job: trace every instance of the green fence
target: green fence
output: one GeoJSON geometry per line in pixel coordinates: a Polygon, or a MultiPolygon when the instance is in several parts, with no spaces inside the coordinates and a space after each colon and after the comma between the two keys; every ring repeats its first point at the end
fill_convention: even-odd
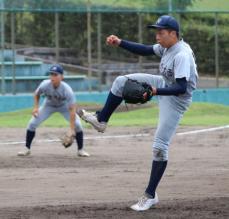
{"type": "Polygon", "coordinates": [[[13,12],[57,12],[86,12],[89,10],[92,12],[110,12],[108,13],[117,12],[162,12],[162,13],[170,11],[175,12],[182,12],[205,11],[224,12],[229,10],[229,5],[227,0],[219,0],[215,1],[211,0],[136,0],[132,1],[128,0],[15,0],[1,0],[2,6],[2,11],[13,12]]]}
{"type": "MultiPolygon", "coordinates": [[[[190,44],[194,51],[197,59],[198,68],[200,75],[209,75],[215,77],[215,86],[220,88],[219,77],[222,76],[228,77],[229,73],[229,63],[227,59],[229,55],[229,5],[227,0],[137,0],[133,1],[127,0],[0,0],[0,58],[3,63],[0,70],[1,90],[2,94],[6,93],[5,84],[5,77],[4,54],[4,49],[13,49],[13,54],[17,53],[34,59],[38,58],[43,61],[66,63],[76,66],[81,66],[80,70],[76,67],[73,72],[75,74],[82,74],[81,69],[85,69],[83,73],[89,77],[97,77],[100,84],[104,84],[104,76],[108,77],[121,72],[117,72],[116,67],[128,63],[139,63],[139,68],[135,71],[144,72],[147,70],[145,66],[152,63],[150,68],[154,68],[154,64],[158,63],[158,59],[151,57],[138,57],[120,49],[108,48],[105,43],[106,37],[111,34],[116,34],[122,38],[147,44],[154,44],[154,32],[146,29],[147,24],[154,23],[159,15],[169,13],[176,17],[179,21],[181,26],[181,36],[190,44]],[[31,48],[33,49],[33,53],[29,53],[31,48]],[[46,50],[42,50],[45,46],[46,50]]],[[[15,69],[15,57],[13,57],[11,75],[14,81],[15,69]]],[[[17,92],[17,83],[15,83],[16,88],[11,88],[17,92]]],[[[93,90],[90,86],[88,90],[93,90]]]]}
{"type": "MultiPolygon", "coordinates": [[[[7,112],[14,111],[27,108],[31,108],[33,105],[33,96],[30,94],[25,94],[23,95],[10,95],[0,96],[0,112],[7,112]]],[[[193,98],[193,102],[205,102],[218,104],[222,104],[228,106],[229,106],[229,89],[207,89],[205,90],[198,90],[194,91],[193,98]]],[[[89,102],[91,103],[104,104],[106,100],[108,93],[109,92],[77,92],[76,95],[77,102],[81,102],[85,103],[89,102]]],[[[156,98],[153,98],[153,101],[156,101],[156,98]]]]}

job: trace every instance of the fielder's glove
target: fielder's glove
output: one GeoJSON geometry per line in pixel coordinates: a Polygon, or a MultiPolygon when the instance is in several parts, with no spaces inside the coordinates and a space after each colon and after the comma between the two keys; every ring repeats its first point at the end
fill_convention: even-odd
{"type": "Polygon", "coordinates": [[[64,135],[61,139],[61,141],[62,145],[66,148],[70,147],[73,143],[74,142],[75,134],[71,133],[72,132],[68,132],[65,134],[64,135]]]}
{"type": "Polygon", "coordinates": [[[122,95],[124,100],[126,103],[135,104],[139,103],[143,104],[150,100],[152,97],[153,96],[152,87],[148,84],[144,82],[140,82],[128,78],[128,79],[125,84],[124,87],[122,95]]]}

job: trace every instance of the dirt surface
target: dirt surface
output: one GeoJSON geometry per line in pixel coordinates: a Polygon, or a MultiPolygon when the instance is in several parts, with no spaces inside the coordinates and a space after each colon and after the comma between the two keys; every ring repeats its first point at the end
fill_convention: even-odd
{"type": "MultiPolygon", "coordinates": [[[[142,195],[147,184],[150,172],[152,155],[151,148],[152,140],[155,130],[151,128],[113,128],[109,127],[105,134],[100,134],[90,128],[85,130],[85,148],[92,156],[88,158],[80,158],[76,156],[76,145],[68,149],[63,148],[58,141],[53,141],[65,131],[64,129],[39,128],[32,149],[32,156],[24,158],[16,156],[17,152],[23,148],[25,129],[1,129],[0,156],[0,218],[32,218],[62,218],[66,219],[75,218],[93,218],[97,219],[108,218],[145,218],[229,218],[229,129],[224,129],[212,132],[207,132],[175,136],[171,145],[169,163],[164,176],[157,191],[160,201],[158,205],[146,212],[138,213],[130,210],[129,206],[137,201],[138,197],[142,195]],[[143,134],[142,138],[130,136],[134,134],[143,134]]],[[[183,127],[178,130],[178,133],[202,129],[201,127],[183,127]]]]}

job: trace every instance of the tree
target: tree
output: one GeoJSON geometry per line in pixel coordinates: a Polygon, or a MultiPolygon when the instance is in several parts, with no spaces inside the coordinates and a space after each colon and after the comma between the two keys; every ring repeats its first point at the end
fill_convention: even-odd
{"type": "Polygon", "coordinates": [[[168,10],[168,12],[171,8],[172,12],[174,10],[185,10],[187,7],[192,5],[195,0],[156,0],[156,9],[164,11],[164,10],[168,10]]]}

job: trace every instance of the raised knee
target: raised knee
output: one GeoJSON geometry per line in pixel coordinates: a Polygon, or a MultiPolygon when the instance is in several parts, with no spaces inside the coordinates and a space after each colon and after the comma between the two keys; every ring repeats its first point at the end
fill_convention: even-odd
{"type": "Polygon", "coordinates": [[[168,159],[168,149],[165,149],[153,148],[153,160],[158,161],[167,161],[168,159]]]}
{"type": "Polygon", "coordinates": [[[118,76],[117,78],[116,76],[115,82],[114,80],[113,85],[121,85],[119,84],[124,83],[125,79],[125,77],[123,76],[118,76]]]}

